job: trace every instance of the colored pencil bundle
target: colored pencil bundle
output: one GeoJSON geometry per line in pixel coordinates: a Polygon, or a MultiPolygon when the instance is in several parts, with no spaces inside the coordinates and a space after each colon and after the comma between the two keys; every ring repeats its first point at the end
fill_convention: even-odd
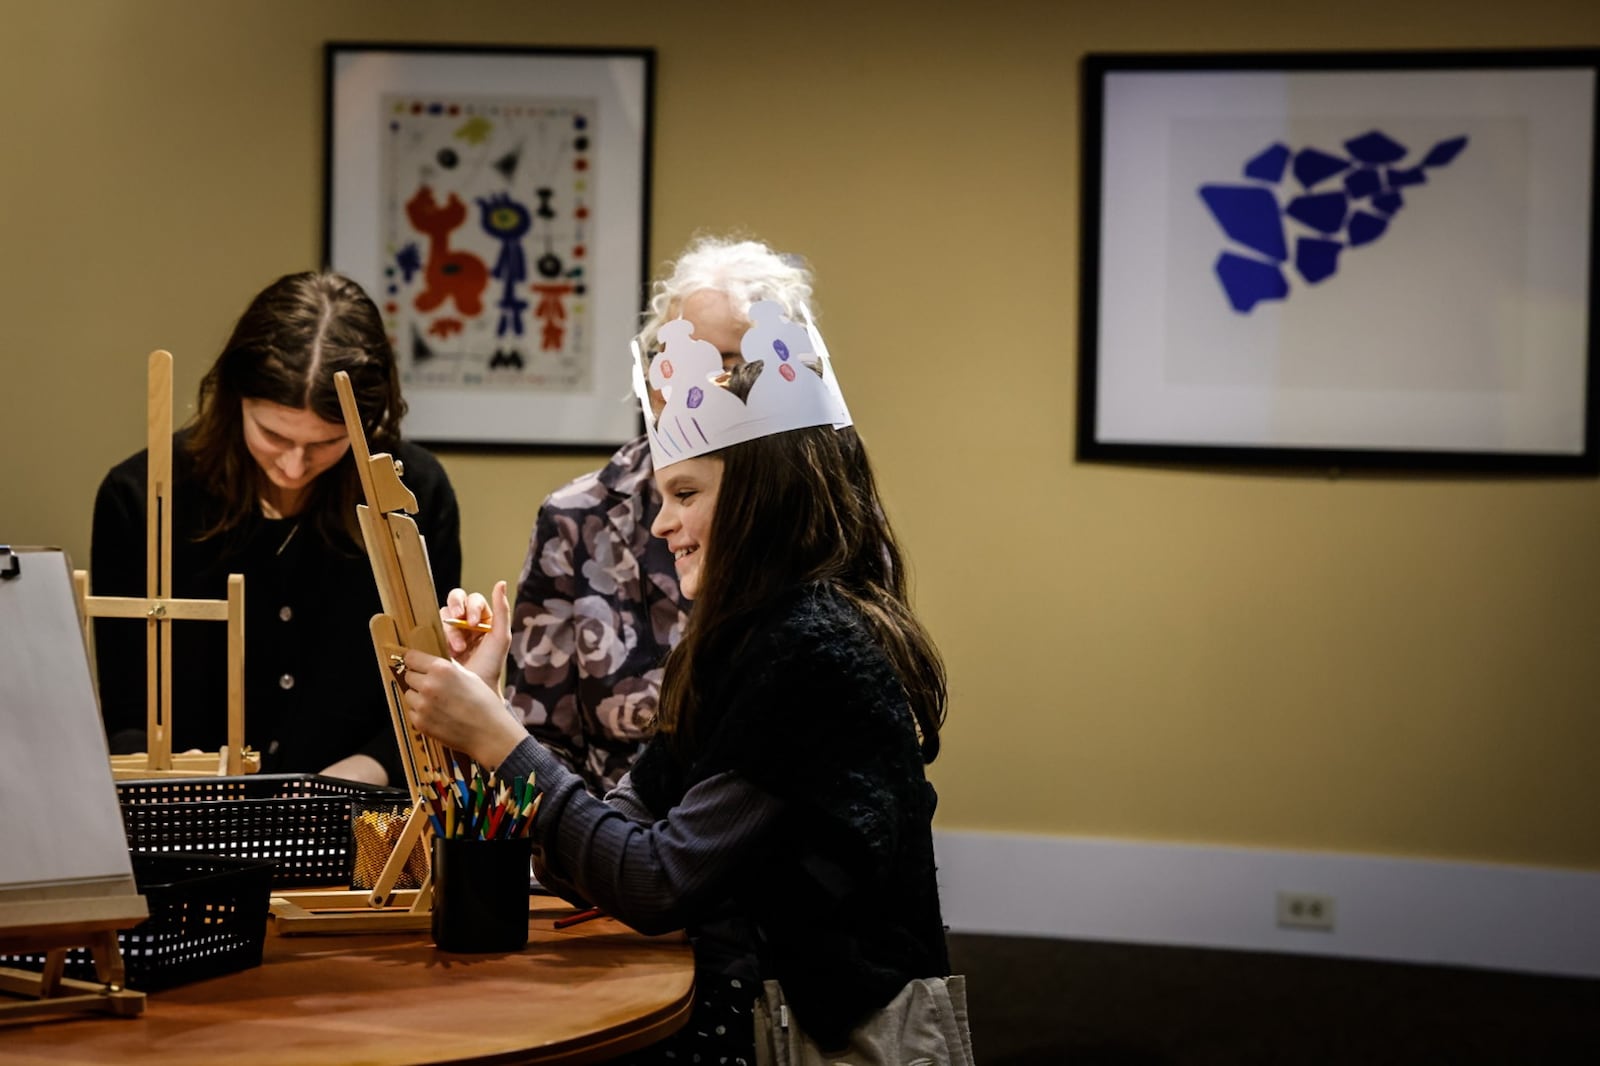
{"type": "Polygon", "coordinates": [[[463,774],[459,765],[453,766],[453,779],[437,772],[424,785],[424,794],[429,804],[429,814],[436,836],[455,839],[499,840],[526,836],[539,804],[534,777],[516,777],[511,781],[497,780],[494,771],[485,773],[473,763],[468,774],[463,774]]]}

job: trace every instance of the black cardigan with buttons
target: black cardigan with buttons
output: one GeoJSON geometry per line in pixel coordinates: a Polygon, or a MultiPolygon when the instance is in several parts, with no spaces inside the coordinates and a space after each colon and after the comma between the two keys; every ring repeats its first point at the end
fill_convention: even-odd
{"type": "MultiPolygon", "coordinates": [[[[397,746],[367,625],[381,607],[369,559],[352,544],[332,546],[319,539],[311,524],[257,516],[240,527],[204,541],[195,538],[214,518],[219,503],[196,484],[180,431],[173,446],[172,535],[173,597],[225,600],[229,572],[245,575],[245,710],[247,743],[262,754],[265,772],[315,772],[356,752],[371,756],[386,768],[392,785],[403,781],[397,746]]],[[[146,451],[115,466],[102,481],[95,502],[90,571],[95,595],[146,595],[146,451]]],[[[226,742],[226,625],[216,621],[173,622],[173,751],[218,749],[226,742]]],[[[101,710],[113,754],[146,750],[146,628],[141,620],[99,619],[94,623],[101,710]]],[[[402,441],[391,453],[404,462],[404,482],[419,500],[415,519],[425,539],[436,590],[441,597],[460,582],[461,558],[458,508],[443,466],[423,448],[402,441]]]]}

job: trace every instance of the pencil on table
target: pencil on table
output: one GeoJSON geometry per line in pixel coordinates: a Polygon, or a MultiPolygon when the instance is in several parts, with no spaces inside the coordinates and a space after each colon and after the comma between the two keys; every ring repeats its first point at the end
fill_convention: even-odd
{"type": "Polygon", "coordinates": [[[562,929],[604,916],[604,912],[598,907],[591,907],[555,920],[553,926],[557,929],[562,929]]]}

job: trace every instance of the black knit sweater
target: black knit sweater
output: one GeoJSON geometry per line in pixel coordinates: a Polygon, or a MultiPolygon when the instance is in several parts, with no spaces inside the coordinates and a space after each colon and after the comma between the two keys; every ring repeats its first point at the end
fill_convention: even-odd
{"type": "Polygon", "coordinates": [[[841,1046],[852,1028],[914,978],[947,975],[949,966],[937,890],[930,825],[936,797],[926,778],[909,705],[890,663],[849,602],[825,586],[801,589],[753,627],[740,660],[713,674],[703,698],[698,736],[705,739],[684,752],[663,739],[654,740],[631,772],[634,788],[651,809],[668,812],[690,786],[715,774],[731,771],[784,802],[783,824],[729,887],[729,896],[757,928],[763,977],[779,979],[800,1023],[824,1047],[841,1046]]]}

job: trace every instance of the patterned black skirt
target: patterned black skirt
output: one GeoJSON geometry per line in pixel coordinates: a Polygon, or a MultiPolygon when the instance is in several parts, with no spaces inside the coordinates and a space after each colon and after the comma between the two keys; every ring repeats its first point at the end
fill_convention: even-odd
{"type": "Polygon", "coordinates": [[[714,975],[696,974],[695,1005],[687,1022],[674,1034],[654,1044],[613,1060],[621,1066],[755,1066],[753,1007],[761,989],[751,981],[714,975]]]}

